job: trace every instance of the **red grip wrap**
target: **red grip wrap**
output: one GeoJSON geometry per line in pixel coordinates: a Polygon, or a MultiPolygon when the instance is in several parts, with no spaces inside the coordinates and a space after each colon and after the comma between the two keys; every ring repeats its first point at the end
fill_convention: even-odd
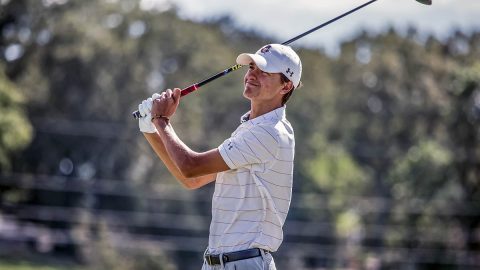
{"type": "Polygon", "coordinates": [[[197,84],[194,84],[186,88],[181,90],[181,96],[184,96],[192,92],[196,91],[199,87],[198,88],[197,84]]]}

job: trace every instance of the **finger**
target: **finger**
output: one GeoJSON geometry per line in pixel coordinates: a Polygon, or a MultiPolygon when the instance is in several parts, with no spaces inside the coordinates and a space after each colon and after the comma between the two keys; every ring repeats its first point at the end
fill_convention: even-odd
{"type": "Polygon", "coordinates": [[[159,104],[161,100],[162,99],[155,99],[154,101],[153,99],[152,107],[152,111],[154,110],[153,108],[155,108],[155,110],[159,110],[157,109],[161,106],[159,104]]]}
{"type": "Polygon", "coordinates": [[[150,102],[147,98],[147,100],[144,100],[141,105],[142,105],[142,111],[144,115],[146,115],[151,112],[151,100],[150,102]]]}
{"type": "Polygon", "coordinates": [[[181,96],[181,89],[179,88],[175,88],[173,92],[173,96],[172,96],[174,100],[175,103],[178,104],[180,100],[181,96]]]}
{"type": "Polygon", "coordinates": [[[153,104],[153,100],[152,98],[148,98],[147,101],[146,105],[146,109],[149,111],[151,111],[153,104]]]}
{"type": "Polygon", "coordinates": [[[142,117],[144,117],[146,114],[144,109],[143,102],[139,104],[138,109],[139,112],[142,117]]]}
{"type": "Polygon", "coordinates": [[[173,93],[171,89],[167,89],[166,92],[166,96],[167,98],[171,98],[172,97],[172,93],[173,93]]]}

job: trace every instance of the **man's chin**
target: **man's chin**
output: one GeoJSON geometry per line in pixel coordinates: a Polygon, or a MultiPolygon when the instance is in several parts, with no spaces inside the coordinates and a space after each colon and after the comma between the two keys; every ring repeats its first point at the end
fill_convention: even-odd
{"type": "Polygon", "coordinates": [[[243,96],[248,99],[249,99],[249,98],[251,94],[251,90],[249,88],[245,87],[243,92],[243,96]]]}
{"type": "Polygon", "coordinates": [[[256,94],[258,90],[257,88],[246,85],[243,92],[244,96],[246,96],[251,97],[256,95],[254,94],[256,94]]]}

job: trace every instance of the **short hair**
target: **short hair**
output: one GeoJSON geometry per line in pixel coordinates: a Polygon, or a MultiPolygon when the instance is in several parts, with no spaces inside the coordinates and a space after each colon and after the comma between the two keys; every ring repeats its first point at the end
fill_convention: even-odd
{"type": "MultiPolygon", "coordinates": [[[[298,87],[295,87],[292,81],[292,89],[282,97],[282,106],[285,105],[293,93],[293,91],[297,88],[299,88],[303,85],[301,81],[300,81],[298,85],[298,87]]],[[[281,84],[282,83],[287,83],[291,81],[291,80],[287,78],[287,76],[282,73],[280,73],[281,84]]]]}

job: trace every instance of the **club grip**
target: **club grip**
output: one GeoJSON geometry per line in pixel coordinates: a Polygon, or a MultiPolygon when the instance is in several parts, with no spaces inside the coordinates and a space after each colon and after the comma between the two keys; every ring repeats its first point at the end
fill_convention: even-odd
{"type": "MultiPolygon", "coordinates": [[[[196,91],[199,87],[198,84],[194,84],[186,88],[181,90],[181,95],[182,97],[191,93],[192,92],[196,91]]],[[[137,119],[142,118],[139,111],[137,110],[132,113],[132,117],[133,115],[134,119],[137,119]]]]}
{"type": "Polygon", "coordinates": [[[181,95],[182,97],[191,93],[192,92],[196,91],[199,87],[198,84],[194,84],[186,88],[181,90],[181,95]]]}

